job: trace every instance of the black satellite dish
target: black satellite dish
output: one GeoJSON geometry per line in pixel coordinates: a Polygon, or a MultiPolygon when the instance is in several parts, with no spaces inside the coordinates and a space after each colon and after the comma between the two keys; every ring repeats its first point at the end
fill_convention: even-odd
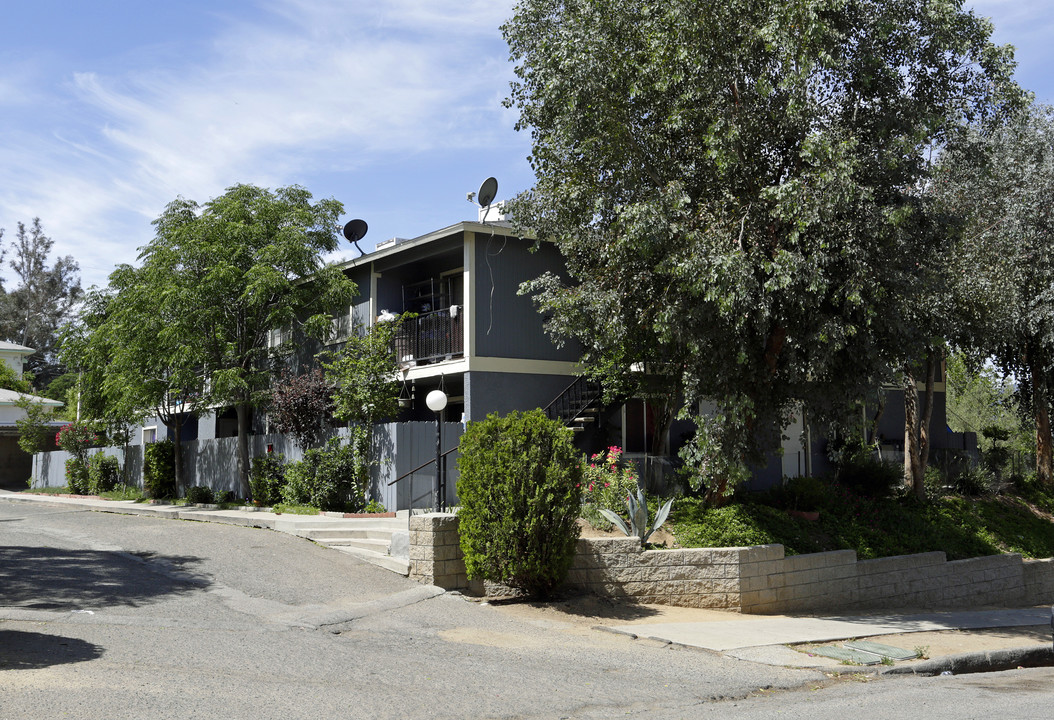
{"type": "Polygon", "coordinates": [[[343,230],[343,234],[345,238],[355,245],[361,255],[365,255],[365,253],[358,244],[358,240],[362,239],[368,231],[368,225],[363,219],[353,219],[344,225],[343,230]]]}
{"type": "Polygon", "coordinates": [[[488,177],[481,185],[477,194],[477,201],[480,206],[485,208],[490,206],[497,194],[498,183],[495,177],[488,177]]]}

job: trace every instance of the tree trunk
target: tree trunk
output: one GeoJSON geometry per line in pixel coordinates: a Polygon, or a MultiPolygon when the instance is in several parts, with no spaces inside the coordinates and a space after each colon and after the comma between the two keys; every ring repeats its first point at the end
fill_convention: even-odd
{"type": "Polygon", "coordinates": [[[1032,401],[1034,418],[1036,429],[1036,460],[1037,478],[1040,483],[1046,485],[1054,484],[1054,461],[1052,461],[1052,442],[1046,377],[1043,369],[1034,361],[1029,364],[1033,393],[1032,401]]]}
{"type": "Polygon", "coordinates": [[[920,465],[921,471],[915,481],[915,493],[921,498],[925,498],[924,475],[928,464],[931,445],[930,433],[934,399],[934,390],[937,364],[935,351],[931,349],[927,352],[926,367],[926,382],[925,397],[920,426],[919,443],[920,465]]]}
{"type": "Polygon", "coordinates": [[[934,389],[936,373],[935,351],[931,349],[927,352],[925,368],[925,392],[922,406],[920,409],[916,378],[910,365],[905,365],[904,374],[905,431],[904,436],[904,468],[905,482],[914,495],[920,499],[925,499],[925,471],[928,464],[930,447],[930,427],[934,402],[934,389]]]}
{"type": "Polygon", "coordinates": [[[917,384],[911,367],[906,365],[904,369],[904,401],[905,419],[904,442],[904,476],[907,487],[917,494],[917,477],[923,473],[920,467],[919,428],[920,419],[919,414],[917,384]]]}
{"type": "Polygon", "coordinates": [[[244,402],[236,404],[238,441],[237,446],[237,463],[239,478],[239,483],[242,490],[242,495],[251,501],[251,487],[249,481],[249,461],[248,436],[250,412],[251,408],[249,404],[244,402]]]}

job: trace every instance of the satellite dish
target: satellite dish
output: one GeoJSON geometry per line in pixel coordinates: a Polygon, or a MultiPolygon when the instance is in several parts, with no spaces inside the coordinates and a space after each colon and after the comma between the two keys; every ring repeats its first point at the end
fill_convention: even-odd
{"type": "Polygon", "coordinates": [[[345,238],[355,245],[361,255],[365,255],[365,253],[358,244],[358,240],[362,239],[368,231],[368,225],[363,219],[353,219],[343,226],[343,234],[345,238]]]}
{"type": "Polygon", "coordinates": [[[477,202],[482,207],[489,207],[496,196],[498,187],[498,183],[495,177],[488,177],[481,185],[477,194],[477,202]]]}

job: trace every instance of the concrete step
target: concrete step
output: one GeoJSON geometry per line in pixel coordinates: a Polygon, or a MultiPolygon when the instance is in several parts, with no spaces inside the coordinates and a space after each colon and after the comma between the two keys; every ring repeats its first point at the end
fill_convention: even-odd
{"type": "Polygon", "coordinates": [[[333,546],[334,550],[349,554],[370,563],[405,576],[409,575],[409,560],[405,558],[398,558],[356,547],[350,546],[333,546]]]}
{"type": "Polygon", "coordinates": [[[299,534],[303,537],[322,542],[332,539],[352,538],[363,539],[374,539],[389,540],[395,529],[348,527],[338,528],[313,528],[302,530],[299,534]]]}
{"type": "Polygon", "coordinates": [[[342,537],[322,540],[315,540],[318,544],[330,547],[355,547],[366,550],[377,552],[381,554],[388,555],[391,541],[390,537],[386,539],[342,537]]]}

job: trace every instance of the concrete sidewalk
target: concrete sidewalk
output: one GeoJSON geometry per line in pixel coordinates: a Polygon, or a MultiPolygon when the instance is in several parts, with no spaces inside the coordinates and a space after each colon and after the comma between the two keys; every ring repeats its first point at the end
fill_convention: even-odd
{"type": "MultiPolygon", "coordinates": [[[[823,644],[840,645],[840,640],[871,639],[908,650],[922,646],[927,649],[927,657],[909,661],[898,661],[895,668],[880,665],[872,667],[883,672],[917,672],[921,674],[938,674],[944,671],[960,673],[1032,665],[1054,665],[1051,607],[1039,607],[898,614],[891,612],[869,615],[837,616],[743,616],[739,618],[692,622],[623,624],[604,626],[606,630],[634,637],[715,651],[738,659],[773,665],[848,670],[844,663],[809,652],[812,646],[823,644]]],[[[856,665],[852,671],[864,669],[856,665]]]]}
{"type": "MultiPolygon", "coordinates": [[[[301,536],[305,530],[334,527],[344,525],[353,526],[362,519],[344,518],[338,513],[311,515],[284,514],[256,508],[222,509],[205,506],[181,505],[149,502],[123,501],[114,501],[84,496],[65,497],[57,495],[18,493],[0,489],[0,500],[11,502],[26,502],[45,503],[93,511],[218,523],[270,529],[301,536]]],[[[408,523],[407,514],[403,512],[396,515],[408,523]]]]}
{"type": "MultiPolygon", "coordinates": [[[[962,672],[1037,664],[1054,665],[1054,653],[1051,649],[1052,611],[1049,607],[944,612],[884,613],[847,616],[755,616],[724,612],[677,608],[677,622],[606,623],[596,627],[619,634],[716,652],[738,659],[776,665],[847,670],[845,664],[806,652],[809,645],[852,639],[892,637],[890,643],[908,649],[932,642],[935,651],[931,660],[901,662],[894,668],[880,668],[884,671],[934,673],[943,671],[962,672]],[[942,634],[955,634],[951,643],[941,642],[942,634]],[[805,644],[806,653],[791,648],[805,644]],[[946,653],[946,647],[964,651],[946,653]]],[[[279,514],[254,508],[222,510],[203,507],[102,500],[95,498],[24,494],[0,490],[0,501],[41,503],[93,511],[220,523],[265,528],[304,537],[313,529],[353,526],[363,520],[321,515],[316,516],[279,514]]],[[[406,512],[398,514],[408,523],[406,512]]]]}

